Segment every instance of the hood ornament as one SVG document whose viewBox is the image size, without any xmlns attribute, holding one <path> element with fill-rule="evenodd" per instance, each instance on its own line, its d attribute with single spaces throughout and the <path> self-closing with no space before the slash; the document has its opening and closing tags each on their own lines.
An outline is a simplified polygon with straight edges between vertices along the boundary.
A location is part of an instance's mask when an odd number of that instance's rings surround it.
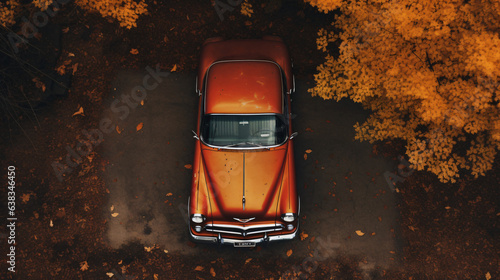
<svg viewBox="0 0 500 280">
<path fill-rule="evenodd" d="M 251 217 L 253 218 L 243 219 L 237 218 L 233 218 L 233 219 L 242 223 L 246 223 L 255 219 L 255 217 Z"/>
</svg>

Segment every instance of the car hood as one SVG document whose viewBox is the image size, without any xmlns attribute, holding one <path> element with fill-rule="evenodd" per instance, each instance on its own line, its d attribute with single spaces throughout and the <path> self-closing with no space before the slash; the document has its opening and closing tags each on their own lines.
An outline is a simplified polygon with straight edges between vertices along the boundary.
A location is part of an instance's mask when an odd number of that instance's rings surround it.
<svg viewBox="0 0 500 280">
<path fill-rule="evenodd" d="M 270 150 L 224 150 L 202 149 L 202 156 L 207 183 L 210 196 L 210 205 L 213 221 L 234 221 L 234 218 L 243 219 L 253 218 L 254 222 L 265 220 L 275 220 L 278 200 L 283 178 L 287 154 L 286 145 Z"/>
</svg>

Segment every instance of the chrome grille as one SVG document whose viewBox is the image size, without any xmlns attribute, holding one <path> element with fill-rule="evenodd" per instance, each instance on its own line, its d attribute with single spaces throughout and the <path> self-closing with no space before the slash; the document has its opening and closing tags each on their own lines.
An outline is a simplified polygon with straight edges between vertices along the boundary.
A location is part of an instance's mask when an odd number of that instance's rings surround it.
<svg viewBox="0 0 500 280">
<path fill-rule="evenodd" d="M 211 232 L 229 234 L 244 236 L 262 233 L 279 231 L 283 230 L 284 226 L 280 224 L 274 224 L 256 225 L 242 226 L 223 224 L 209 224 L 205 226 L 205 230 Z"/>
</svg>

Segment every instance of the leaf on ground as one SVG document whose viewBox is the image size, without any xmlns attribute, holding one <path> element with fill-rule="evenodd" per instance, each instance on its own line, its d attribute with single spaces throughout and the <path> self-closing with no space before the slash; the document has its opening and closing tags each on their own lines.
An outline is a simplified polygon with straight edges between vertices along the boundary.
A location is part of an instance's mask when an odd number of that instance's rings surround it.
<svg viewBox="0 0 500 280">
<path fill-rule="evenodd" d="M 170 192 L 171 193 L 167 193 L 166 196 L 170 196 L 174 195 Z"/>
<path fill-rule="evenodd" d="M 194 269 L 197 271 L 203 271 L 204 269 L 204 267 L 200 266 L 198 266 Z"/>
<path fill-rule="evenodd" d="M 304 160 L 307 160 L 307 154 L 304 154 Z"/>
<path fill-rule="evenodd" d="M 70 29 L 71 28 L 67 27 L 63 29 L 62 30 L 63 33 L 67 33 Z"/>
<path fill-rule="evenodd" d="M 309 149 L 305 151 L 307 154 L 311 153 L 312 151 L 313 150 Z"/>
<path fill-rule="evenodd" d="M 76 63 L 72 66 L 72 73 L 73 75 L 77 72 L 78 66 L 80 64 Z"/>
<path fill-rule="evenodd" d="M 289 249 L 286 253 L 287 256 L 290 257 L 292 255 L 293 251 L 292 249 Z"/>
<path fill-rule="evenodd" d="M 112 205 L 110 209 L 110 211 L 113 211 L 114 209 L 114 205 Z"/>
<path fill-rule="evenodd" d="M 53 221 L 51 219 L 49 225 L 51 227 L 53 227 Z"/>
<path fill-rule="evenodd" d="M 142 122 L 140 123 L 136 126 L 136 131 L 138 131 L 142 129 L 143 127 L 143 123 Z"/>
<path fill-rule="evenodd" d="M 210 274 L 211 274 L 213 278 L 214 276 L 215 278 L 216 274 L 213 268 L 210 269 Z"/>
<path fill-rule="evenodd" d="M 118 134 L 122 134 L 120 133 L 124 130 L 122 130 L 117 126 L 116 125 L 116 130 Z"/>
<path fill-rule="evenodd" d="M 304 239 L 308 238 L 308 234 L 307 234 L 303 232 L 300 234 L 300 239 L 302 240 L 306 240 Z"/>
<path fill-rule="evenodd" d="M 140 103 L 142 107 L 144 104 L 144 100 L 140 100 L 142 101 Z"/>
<path fill-rule="evenodd" d="M 25 194 L 21 195 L 21 198 L 23 203 L 27 203 L 28 202 L 30 198 L 30 194 Z"/>
<path fill-rule="evenodd" d="M 365 233 L 360 230 L 357 230 L 355 231 L 358 236 L 363 236 Z"/>
<path fill-rule="evenodd" d="M 88 270 L 89 267 L 87 261 L 83 261 L 85 262 L 81 262 L 80 265 L 81 266 L 80 269 L 81 271 L 85 271 Z"/>
<path fill-rule="evenodd" d="M 154 280 L 158 280 L 159 278 L 158 279 L 158 274 L 154 274 L 153 277 L 154 275 Z"/>
<path fill-rule="evenodd" d="M 72 116 L 79 115 L 83 115 L 84 117 L 84 112 L 83 107 L 80 106 L 79 110 L 72 115 Z"/>
<path fill-rule="evenodd" d="M 111 215 L 112 217 L 116 217 L 120 214 L 118 213 L 112 213 Z"/>
<path fill-rule="evenodd" d="M 309 132 L 313 132 L 315 131 L 310 128 L 306 128 L 305 130 Z"/>
<path fill-rule="evenodd" d="M 245 264 L 249 263 L 252 259 L 253 258 L 248 258 L 245 262 Z"/>
<path fill-rule="evenodd" d="M 192 169 L 192 165 L 191 164 L 187 164 L 183 166 L 187 169 Z"/>
<path fill-rule="evenodd" d="M 105 274 L 110 278 L 111 278 L 115 275 L 111 272 L 109 272 Z"/>
<path fill-rule="evenodd" d="M 170 71 L 171 72 L 175 72 L 177 69 L 177 64 L 174 64 L 174 65 Z"/>
<path fill-rule="evenodd" d="M 491 275 L 488 271 L 485 275 L 486 280 L 488 280 L 492 279 Z"/>
<path fill-rule="evenodd" d="M 139 53 L 140 52 L 136 49 L 132 48 L 130 52 L 131 54 L 135 55 Z"/>
</svg>

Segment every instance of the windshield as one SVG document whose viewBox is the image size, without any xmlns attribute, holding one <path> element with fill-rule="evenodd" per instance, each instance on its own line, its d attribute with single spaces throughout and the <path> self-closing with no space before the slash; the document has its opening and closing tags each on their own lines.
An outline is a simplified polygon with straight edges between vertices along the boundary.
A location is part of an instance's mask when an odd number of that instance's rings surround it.
<svg viewBox="0 0 500 280">
<path fill-rule="evenodd" d="M 287 132 L 286 125 L 280 115 L 205 115 L 202 120 L 201 135 L 204 142 L 210 145 L 225 147 L 262 147 L 273 146 L 281 144 L 286 140 Z"/>
</svg>

